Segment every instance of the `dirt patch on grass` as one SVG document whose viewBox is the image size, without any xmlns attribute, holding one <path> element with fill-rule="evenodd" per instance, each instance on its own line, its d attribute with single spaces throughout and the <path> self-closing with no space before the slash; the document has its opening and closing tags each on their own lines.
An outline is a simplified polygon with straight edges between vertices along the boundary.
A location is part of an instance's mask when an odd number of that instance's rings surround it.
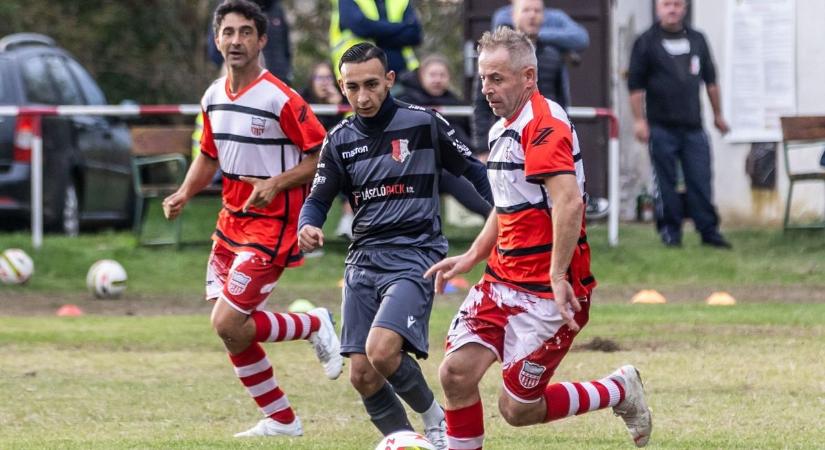
<svg viewBox="0 0 825 450">
<path fill-rule="evenodd" d="M 110 315 L 209 314 L 212 306 L 198 295 L 168 294 L 153 295 L 128 293 L 118 300 L 99 300 L 86 293 L 73 293 L 61 294 L 18 291 L 14 292 L 0 292 L 0 315 L 16 316 L 53 315 L 64 304 L 75 304 L 87 314 Z M 741 286 L 733 287 L 677 286 L 658 289 L 670 303 L 700 303 L 714 291 L 724 290 L 732 294 L 739 303 L 825 303 L 825 286 Z M 278 288 L 269 300 L 268 307 L 274 310 L 283 310 L 296 298 L 307 298 L 317 305 L 337 310 L 340 306 L 340 290 L 336 288 L 316 289 L 282 289 Z M 594 295 L 594 301 L 608 303 L 625 303 L 643 287 L 627 286 L 599 286 Z M 459 305 L 464 296 L 464 292 L 441 297 L 437 301 L 445 300 Z M 606 351 L 600 347 L 591 350 Z"/>
</svg>

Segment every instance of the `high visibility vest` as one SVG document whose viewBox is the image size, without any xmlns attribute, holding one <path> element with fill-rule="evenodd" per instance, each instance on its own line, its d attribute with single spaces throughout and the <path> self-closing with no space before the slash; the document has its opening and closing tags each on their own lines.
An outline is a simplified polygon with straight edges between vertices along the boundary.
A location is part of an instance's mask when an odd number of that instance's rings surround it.
<svg viewBox="0 0 825 450">
<path fill-rule="evenodd" d="M 351 46 L 363 42 L 373 42 L 373 40 L 357 36 L 349 29 L 341 30 L 338 4 L 338 0 L 331 0 L 332 9 L 329 35 L 330 41 L 330 51 L 333 69 L 337 78 L 341 77 L 338 66 L 341 57 Z M 387 0 L 385 4 L 387 9 L 387 20 L 392 23 L 402 23 L 405 10 L 409 4 L 409 0 Z M 379 12 L 374 0 L 353 0 L 367 19 L 375 21 L 380 20 Z M 406 62 L 407 70 L 412 71 L 420 65 L 411 46 L 402 47 L 402 54 Z"/>
<path fill-rule="evenodd" d="M 191 151 L 192 161 L 194 161 L 200 153 L 201 147 L 201 138 L 203 134 L 204 124 L 203 112 L 200 112 L 196 117 L 194 129 L 191 138 Z"/>
</svg>

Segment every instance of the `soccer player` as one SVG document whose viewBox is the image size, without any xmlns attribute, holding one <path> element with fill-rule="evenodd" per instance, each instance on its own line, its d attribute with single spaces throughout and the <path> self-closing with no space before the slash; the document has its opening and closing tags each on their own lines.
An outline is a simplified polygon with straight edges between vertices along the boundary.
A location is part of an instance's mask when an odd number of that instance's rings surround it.
<svg viewBox="0 0 825 450">
<path fill-rule="evenodd" d="M 483 375 L 497 359 L 502 363 L 503 390 L 497 403 L 502 417 L 513 426 L 537 424 L 608 407 L 623 418 L 637 447 L 647 445 L 651 430 L 651 414 L 646 404 L 638 371 L 630 364 L 597 381 L 547 384 L 581 327 L 587 323 L 591 292 L 596 284 L 589 267 L 590 253 L 584 227 L 584 172 L 576 133 L 561 105 L 543 97 L 536 89 L 536 56 L 531 42 L 523 33 L 501 27 L 492 33 L 486 31 L 479 42 L 479 72 L 483 93 L 498 120 L 489 132 L 488 176 L 493 189 L 495 210 L 468 251 L 433 265 L 424 276 L 436 275 L 436 288 L 440 293 L 446 280 L 467 271 L 486 258 L 488 263 L 482 281 L 471 289 L 448 331 L 445 358 L 440 367 L 440 379 L 445 393 L 448 443 L 451 449 L 481 449 L 484 437 L 483 413 L 478 386 Z"/>
<path fill-rule="evenodd" d="M 396 394 L 423 416 L 426 437 L 439 449 L 446 448 L 444 416 L 416 361 L 408 353 L 424 359 L 428 354 L 428 326 L 434 293 L 432 280 L 423 279 L 424 271 L 447 253 L 447 241 L 442 234 L 439 207 L 438 179 L 443 168 L 457 176 L 464 175 L 484 195 L 491 195 L 483 165 L 471 157 L 469 148 L 455 137 L 450 125 L 436 112 L 397 101 L 389 94 L 396 74 L 388 69 L 385 52 L 371 43 L 359 43 L 349 48 L 341 57 L 339 86 L 356 113 L 330 131 L 325 142 L 311 193 L 301 212 L 299 223 L 299 243 L 302 250 L 310 251 L 323 245 L 324 237 L 321 229 L 331 204 L 339 192 L 346 194 L 354 211 L 353 238 L 346 260 L 342 312 L 343 322 L 341 352 L 351 359 L 350 381 L 358 392 L 373 423 L 385 435 L 401 430 L 412 430 L 405 411 Z"/>
<path fill-rule="evenodd" d="M 304 314 L 276 313 L 263 310 L 265 303 L 285 268 L 302 264 L 303 258 L 297 244 L 297 219 L 318 159 L 318 153 L 325 131 L 305 102 L 281 81 L 258 64 L 258 56 L 266 41 L 266 19 L 257 5 L 244 0 L 226 0 L 216 10 L 214 16 L 216 43 L 226 61 L 227 75 L 214 82 L 203 95 L 204 128 L 201 153 L 193 162 L 181 187 L 162 202 L 166 217 L 174 221 L 190 198 L 207 185 L 218 168 L 223 171 L 223 207 L 219 215 L 206 275 L 206 299 L 214 302 L 211 319 L 212 326 L 223 341 L 237 375 L 266 417 L 251 429 L 235 436 L 303 435 L 302 426 L 277 382 L 265 351 L 259 343 L 303 339 L 310 339 L 329 379 L 337 379 L 342 369 L 340 347 L 328 310 L 320 307 Z"/>
</svg>

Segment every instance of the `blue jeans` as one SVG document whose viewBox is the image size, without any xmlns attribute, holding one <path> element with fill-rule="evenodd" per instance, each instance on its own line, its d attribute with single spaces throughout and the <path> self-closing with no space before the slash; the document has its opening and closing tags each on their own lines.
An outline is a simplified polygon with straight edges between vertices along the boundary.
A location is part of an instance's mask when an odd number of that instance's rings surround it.
<svg viewBox="0 0 825 450">
<path fill-rule="evenodd" d="M 718 216 L 712 201 L 712 193 L 711 184 L 712 178 L 710 150 L 707 136 L 703 129 L 665 126 L 650 124 L 650 132 L 649 149 L 654 170 L 657 189 L 655 197 L 656 217 L 662 239 L 666 242 L 680 242 L 682 234 L 681 226 L 685 213 L 692 219 L 697 230 L 703 238 L 711 238 L 718 235 Z M 684 203 L 676 188 L 678 177 L 677 163 L 681 164 L 686 190 L 686 194 Z"/>
</svg>

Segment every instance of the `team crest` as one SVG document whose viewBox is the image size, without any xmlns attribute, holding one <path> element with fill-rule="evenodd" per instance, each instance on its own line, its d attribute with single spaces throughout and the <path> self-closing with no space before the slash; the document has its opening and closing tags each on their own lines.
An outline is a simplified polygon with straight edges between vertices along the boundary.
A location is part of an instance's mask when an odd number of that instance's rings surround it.
<svg viewBox="0 0 825 450">
<path fill-rule="evenodd" d="M 410 153 L 408 146 L 409 141 L 406 139 L 397 139 L 391 141 L 392 149 L 392 157 L 396 162 L 402 163 L 406 160 Z"/>
<path fill-rule="evenodd" d="M 256 117 L 251 117 L 251 133 L 255 136 L 261 136 L 265 129 L 266 124 L 266 120 L 262 118 Z"/>
<path fill-rule="evenodd" d="M 227 288 L 230 294 L 235 295 L 239 295 L 244 292 L 247 286 L 251 280 L 251 277 L 236 270 L 232 272 L 229 284 L 228 284 Z"/>
<path fill-rule="evenodd" d="M 522 386 L 527 389 L 531 389 L 537 386 L 543 373 L 546 371 L 546 367 L 527 361 L 523 361 L 522 368 L 519 374 L 519 381 Z"/>
</svg>

